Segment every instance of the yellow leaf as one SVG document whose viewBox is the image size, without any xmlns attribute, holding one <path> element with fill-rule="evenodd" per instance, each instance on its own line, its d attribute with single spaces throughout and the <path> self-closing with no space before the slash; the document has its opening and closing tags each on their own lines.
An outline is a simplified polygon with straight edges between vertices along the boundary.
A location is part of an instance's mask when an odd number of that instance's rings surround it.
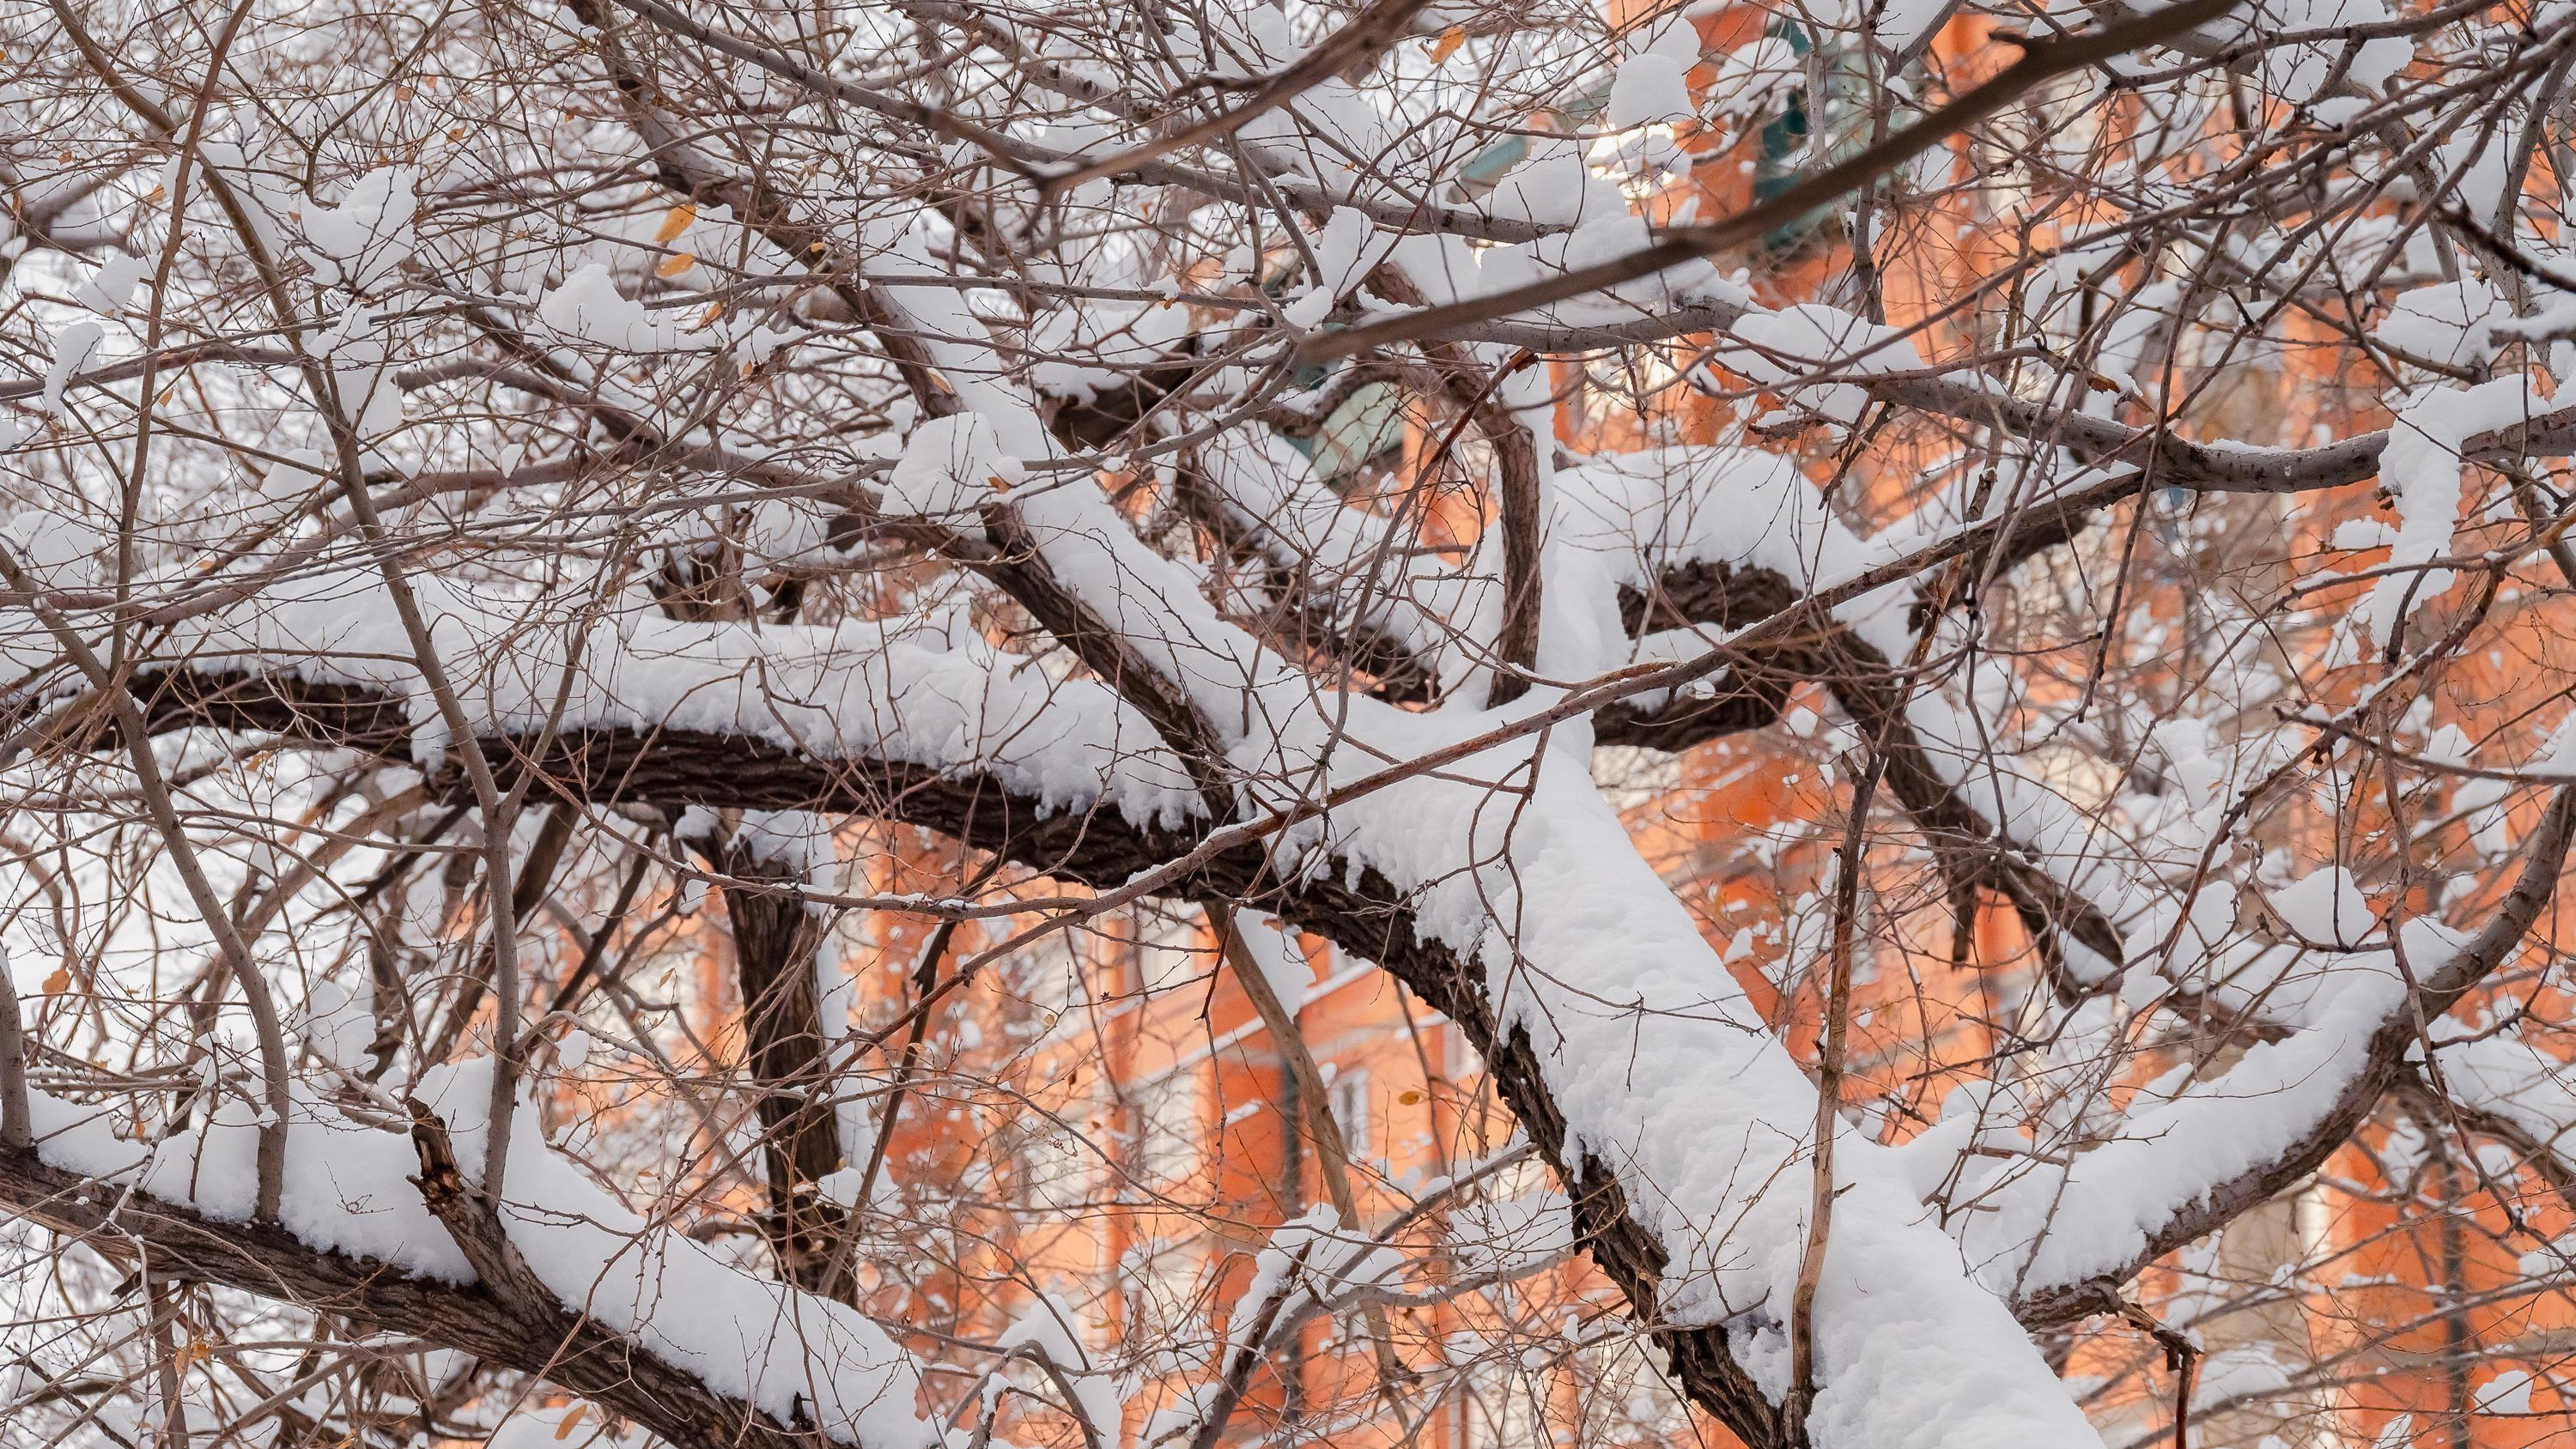
<svg viewBox="0 0 2576 1449">
<path fill-rule="evenodd" d="M 1010 491 L 1011 485 L 1008 480 L 996 474 L 988 477 L 988 484 L 997 492 L 1006 493 Z"/>
<path fill-rule="evenodd" d="M 1398 1094 L 1397 1100 L 1400 1104 L 1408 1106 L 1420 1104 L 1424 1099 L 1424 1094 L 1418 1090 L 1408 1089 Z"/>
<path fill-rule="evenodd" d="M 656 270 L 658 276 L 665 278 L 676 277 L 688 271 L 695 263 L 694 254 L 686 252 L 679 252 L 663 262 Z"/>
<path fill-rule="evenodd" d="M 662 220 L 654 238 L 656 244 L 666 244 L 681 234 L 693 223 L 696 214 L 693 203 L 684 202 L 669 209 Z"/>
<path fill-rule="evenodd" d="M 52 995 L 60 994 L 69 987 L 72 978 L 68 968 L 58 968 L 43 982 L 43 994 Z"/>
<path fill-rule="evenodd" d="M 1431 61 L 1436 64 L 1445 62 L 1464 44 L 1466 36 L 1462 27 L 1452 26 L 1438 38 L 1430 54 Z"/>
<path fill-rule="evenodd" d="M 724 306 L 721 302 L 711 303 L 706 311 L 689 330 L 699 330 L 711 324 L 724 314 Z"/>
<path fill-rule="evenodd" d="M 575 1405 L 572 1409 L 560 1422 L 554 1432 L 553 1437 L 559 1441 L 566 1439 L 582 1421 L 589 1406 L 584 1403 Z"/>
</svg>

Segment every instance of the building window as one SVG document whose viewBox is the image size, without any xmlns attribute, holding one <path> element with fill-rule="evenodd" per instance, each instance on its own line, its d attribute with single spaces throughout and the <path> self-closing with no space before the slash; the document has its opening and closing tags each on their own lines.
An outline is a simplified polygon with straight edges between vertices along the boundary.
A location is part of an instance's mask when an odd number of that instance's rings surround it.
<svg viewBox="0 0 2576 1449">
<path fill-rule="evenodd" d="M 1142 1126 L 1139 1157 L 1140 1173 L 1149 1185 L 1166 1185 L 1186 1178 L 1197 1169 L 1203 1129 L 1203 1101 L 1197 1073 L 1192 1067 L 1183 1067 L 1144 1084 L 1138 1094 Z"/>
<path fill-rule="evenodd" d="M 1597 1339 L 1580 1349 L 1575 1364 L 1584 1438 L 1596 1444 L 1647 1444 L 1680 1442 L 1689 1438 L 1690 1418 L 1662 1369 L 1650 1356 L 1642 1336 L 1622 1336 Z"/>
<path fill-rule="evenodd" d="M 1823 56 L 1808 68 L 1807 79 L 1822 78 L 1823 95 L 1811 95 L 1805 82 L 1789 90 L 1774 113 L 1759 127 L 1753 196 L 1756 203 L 1772 200 L 1822 169 L 1847 158 L 1867 144 L 1869 133 L 1859 122 L 1867 117 L 1872 84 L 1846 45 L 1829 38 Z M 1838 215 L 1838 203 L 1824 205 L 1771 231 L 1763 240 L 1764 249 L 1778 253 L 1794 248 L 1826 221 Z M 1765 33 L 1786 41 L 1793 55 L 1803 64 L 1817 45 L 1804 27 L 1786 18 L 1774 20 Z"/>
<path fill-rule="evenodd" d="M 1458 1421 L 1461 1449 L 1543 1449 L 1553 1440 L 1542 1412 L 1545 1385 L 1508 1350 L 1494 1347 L 1468 1368 Z"/>
<path fill-rule="evenodd" d="M 1342 1136 L 1347 1154 L 1354 1161 L 1370 1158 L 1374 1151 L 1367 1072 L 1358 1070 L 1341 1070 L 1327 1082 L 1331 1115 Z"/>
<path fill-rule="evenodd" d="M 1031 1120 L 1024 1126 L 1020 1147 L 1020 1163 L 1026 1198 L 1036 1205 L 1053 1209 L 1070 1209 L 1091 1200 L 1097 1191 L 1100 1160 L 1084 1137 L 1078 1115 L 1086 1109 L 1078 1102 L 1065 1107 L 1063 1115 L 1029 1108 Z"/>
<path fill-rule="evenodd" d="M 1025 943 L 1001 963 L 1006 992 L 1033 1009 L 1038 1019 L 1050 1026 L 1087 999 L 1085 964 L 1079 943 L 1070 931 L 1059 930 Z M 1018 922 L 1006 922 L 992 939 L 998 939 Z"/>
<path fill-rule="evenodd" d="M 1203 931 L 1203 914 L 1196 906 L 1148 905 L 1138 907 L 1133 921 L 1139 985 L 1148 993 L 1163 991 L 1204 979 L 1215 970 L 1216 954 Z"/>
<path fill-rule="evenodd" d="M 1120 1284 L 1131 1323 L 1148 1340 L 1178 1348 L 1191 1335 L 1200 1305 L 1202 1264 L 1198 1249 L 1190 1241 L 1151 1237 L 1131 1249 L 1121 1263 Z"/>
<path fill-rule="evenodd" d="M 1338 404 L 1316 431 L 1308 435 L 1284 434 L 1289 444 L 1311 460 L 1316 477 L 1329 484 L 1341 484 L 1372 464 L 1389 464 L 1400 454 L 1407 434 L 1406 392 L 1392 383 L 1372 382 L 1360 386 Z M 1329 379 L 1319 376 L 1314 386 L 1320 391 Z"/>
</svg>

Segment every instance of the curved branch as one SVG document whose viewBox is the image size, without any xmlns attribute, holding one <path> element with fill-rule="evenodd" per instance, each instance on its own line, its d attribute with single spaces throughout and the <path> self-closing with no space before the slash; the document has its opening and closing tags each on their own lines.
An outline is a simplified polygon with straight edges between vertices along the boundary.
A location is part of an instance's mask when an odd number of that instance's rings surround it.
<svg viewBox="0 0 2576 1449">
<path fill-rule="evenodd" d="M 724 1444 L 745 1449 L 814 1449 L 816 1435 L 785 1424 L 659 1359 L 632 1340 L 548 1299 L 548 1306 L 512 1301 L 481 1283 L 457 1286 L 411 1276 L 384 1262 L 318 1249 L 273 1223 L 223 1222 L 141 1192 L 106 1187 L 44 1162 L 35 1152 L 0 1147 L 0 1204 L 9 1214 L 78 1240 L 116 1261 L 149 1256 L 156 1273 L 238 1289 L 312 1312 L 343 1318 L 372 1331 L 409 1336 L 548 1380 L 649 1428 L 673 1444 Z"/>
<path fill-rule="evenodd" d="M 2072 1321 L 2102 1311 L 2103 1295 L 2173 1249 L 2201 1238 L 2306 1178 L 2338 1150 L 2406 1073 L 2408 1056 L 2423 1039 L 2424 1025 L 2447 1011 L 2505 962 L 2522 942 L 2556 889 L 2576 829 L 2576 785 L 2556 791 L 2529 842 L 2518 878 L 2485 927 L 2437 967 L 2425 973 L 2371 1024 L 2357 1049 L 2360 1058 L 2341 1087 L 2280 1144 L 2242 1171 L 2193 1189 L 2188 1174 L 2158 1180 L 2156 1193 L 2182 1200 L 2111 1261 L 2078 1254 L 2068 1271 L 2033 1276 L 2013 1293 L 2016 1315 L 2033 1328 Z M 2046 1195 L 2046 1218 L 2080 1222 L 2088 1213 L 2113 1211 L 2113 1204 L 2095 1201 L 2097 1191 L 2125 1192 L 2153 1172 L 2160 1142 L 2190 1135 L 2189 1124 L 2171 1123 L 2151 1136 L 2127 1138 L 2077 1159 L 2066 1176 L 2025 1179 L 2036 1196 Z M 2301 1036 L 2350 1030 L 2329 1024 L 2309 1028 L 2298 1037 L 2257 1047 L 2240 1065 L 2298 1046 Z M 2105 1151 L 2130 1159 L 2088 1179 L 2082 1168 Z M 2221 1104 L 2221 1109 L 2242 1114 L 2247 1106 Z M 2309 1074 L 2332 1069 L 2331 1060 Z"/>
<path fill-rule="evenodd" d="M 509 737 L 486 739 L 488 756 L 508 770 L 540 770 L 551 790 L 590 802 L 857 812 L 931 829 L 1045 874 L 1104 889 L 1190 853 L 1196 837 L 1187 832 L 1138 825 L 1110 812 L 1067 813 L 1011 791 L 993 776 L 960 769 L 940 770 L 879 758 L 817 759 L 753 737 L 674 730 L 595 729 L 555 733 L 536 751 Z M 1483 1056 L 1499 1093 L 1568 1184 L 1579 1236 L 1645 1323 L 1660 1323 L 1661 1283 L 1672 1253 L 1632 1206 L 1613 1166 L 1574 1143 L 1526 1031 L 1502 1031 L 1485 994 L 1484 968 L 1418 930 L 1409 897 L 1371 868 L 1325 870 L 1283 891 L 1259 839 L 1210 854 L 1172 893 L 1218 902 L 1262 898 L 1265 908 L 1385 968 L 1432 1007 L 1452 1017 Z M 178 687 L 182 676 L 162 676 L 147 713 L 156 731 L 193 726 L 278 732 L 304 742 L 406 757 L 410 725 L 401 699 L 347 686 L 312 686 L 290 677 L 229 674 Z M 1752 1445 L 1780 1443 L 1777 1410 L 1732 1353 L 1723 1324 L 1669 1330 L 1676 1374 L 1693 1397 Z"/>
</svg>

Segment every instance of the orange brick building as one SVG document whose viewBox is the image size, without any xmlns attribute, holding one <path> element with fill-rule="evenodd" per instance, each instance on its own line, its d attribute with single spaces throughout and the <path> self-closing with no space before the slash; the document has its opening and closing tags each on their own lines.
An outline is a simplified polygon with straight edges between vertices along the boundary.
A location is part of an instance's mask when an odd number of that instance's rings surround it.
<svg viewBox="0 0 2576 1449">
<path fill-rule="evenodd" d="M 886 1158 L 886 1217 L 925 1248 L 919 1274 L 868 1282 L 869 1301 L 893 1318 L 985 1337 L 1043 1304 L 1119 1374 L 1126 1431 L 1151 1443 L 1177 1407 L 1174 1386 L 1221 1361 L 1281 1227 L 1333 1198 L 1306 1116 L 1314 1106 L 1197 912 L 1129 909 L 1097 919 L 1078 935 L 991 962 L 939 1017 Z M 2517 1293 L 2515 1232 L 2551 1237 L 2570 1226 L 2557 1203 L 2418 1133 L 2419 1191 L 2394 1192 L 2388 1132 L 2330 1164 L 2324 1186 L 2254 1215 L 2138 1292 L 2171 1315 L 2304 1262 L 2330 1265 L 2203 1325 L 2202 1443 L 2368 1443 L 2402 1413 L 2432 1425 L 2465 1396 L 2500 1410 L 2446 1442 L 2515 1449 L 2576 1433 L 2545 1370 L 2576 1338 L 2567 1301 Z M 1727 1440 L 1675 1404 L 1637 1340 L 1616 1331 L 1618 1300 L 1536 1215 L 1510 1222 L 1486 1206 L 1479 1231 L 1523 1234 L 1489 1287 L 1461 1290 L 1493 1265 L 1450 1261 L 1444 1281 L 1414 1281 L 1348 1340 L 1321 1316 L 1254 1374 L 1228 1440 L 1487 1449 Z M 1668 756 L 1606 751 L 1598 767 L 1640 841 L 1743 983 L 1804 1053 L 1818 1013 L 1814 983 L 1782 966 L 1819 924 L 1825 844 L 1848 799 L 1822 695 L 1794 701 L 1785 726 Z M 1294 1013 L 1347 1149 L 1358 1229 L 1447 1253 L 1441 1185 L 1505 1149 L 1514 1130 L 1459 1032 L 1372 967 L 1306 942 L 1308 981 Z M 1909 895 L 1901 851 L 1889 851 L 1880 946 L 1861 972 L 1850 1097 L 1889 1142 L 1912 1137 L 2010 1046 L 2000 1005 L 2036 965 L 2014 915 L 1998 901 L 1952 902 L 1928 879 Z M 2010 232 L 1985 215 L 1962 148 L 1954 181 L 1888 221 L 1877 265 L 1891 322 L 1946 316 L 1917 342 L 1927 358 L 1985 342 L 1946 308 L 2015 247 L 2046 242 L 2080 215 Z M 2292 322 L 2275 353 L 2217 374 L 2193 425 L 2254 443 L 2302 439 L 2314 425 L 2372 426 L 2376 381 L 2335 336 Z M 1833 105 L 1792 105 L 1683 139 L 1696 158 L 1689 181 L 1639 199 L 1655 215 L 1694 200 L 1702 218 L 1735 212 L 1835 139 Z M 1736 410 L 1688 383 L 1695 342 L 1684 338 L 1648 395 L 1586 389 L 1582 363 L 1557 361 L 1565 436 L 1600 451 L 1715 437 Z M 2099 1381 L 2087 1405 L 2119 1442 L 2165 1432 L 2175 1385 L 2153 1342 L 2115 1323 L 2064 1344 L 2070 1375 Z M 1946 440 L 1898 427 L 1857 460 L 1838 460 L 1829 441 L 1788 436 L 1824 479 L 1850 469 L 1841 505 L 1860 526 L 1897 516 Z M 840 945 L 865 1013 L 899 1014 L 926 931 L 858 922 Z M 1851 262 L 1830 218 L 1742 259 L 1769 300 L 1819 296 Z M 956 885 L 956 861 L 890 834 L 860 852 L 881 891 Z M 1473 1390 L 1402 1421 L 1370 1389 L 1387 1366 L 1404 1375 L 1452 1367 Z M 1430 446 L 1428 428 L 1396 410 L 1363 420 L 1386 434 L 1328 444 L 1399 474 Z M 1710 56 L 1803 39 L 1760 11 L 1712 9 L 1696 22 Z M 1953 20 L 1930 51 L 1953 92 L 1995 64 L 1983 20 Z M 2499 657 L 2464 667 L 2462 715 L 2508 716 L 2524 663 Z M 2532 1345 L 2529 1383 L 2462 1364 L 2468 1345 Z M 1537 1203 L 1548 1184 L 1527 1162 L 1501 1171 L 1486 1197 Z M 2311 507 L 2286 546 L 2291 557 L 2320 547 L 2338 517 Z M 981 1204 L 908 1218 L 907 1182 Z M 1583 1338 L 1597 1324 L 1600 1343 L 1554 1362 L 1528 1358 L 1525 1343 Z M 2556 672 L 2564 649 L 2537 620 L 2512 636 Z M 2225 503 L 2234 526 L 2281 522 L 2270 499 Z M 967 927 L 951 958 L 975 960 L 1009 931 Z M 2387 811 L 2356 796 L 2350 821 L 2317 816 L 2320 838 Z M 2070 776 L 2069 794 L 2108 809 L 2111 783 Z M 2148 591 L 2136 601 L 2148 618 L 2174 616 L 2188 601 Z M 1030 1408 L 1021 1422 L 1034 1441 L 1062 1431 Z M 721 1001 L 727 972 L 707 970 L 703 992 Z M 1472 537 L 1478 519 L 1452 515 L 1452 537 Z"/>
</svg>

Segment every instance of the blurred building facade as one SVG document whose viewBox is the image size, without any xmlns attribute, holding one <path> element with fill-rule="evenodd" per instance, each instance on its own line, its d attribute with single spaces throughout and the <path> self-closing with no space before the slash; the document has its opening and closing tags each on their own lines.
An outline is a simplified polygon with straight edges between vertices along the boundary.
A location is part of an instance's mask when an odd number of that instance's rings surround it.
<svg viewBox="0 0 2576 1449">
<path fill-rule="evenodd" d="M 891 1317 L 975 1339 L 1043 1314 L 1063 1326 L 1114 1384 L 1127 1435 L 1175 1449 L 1192 1417 L 1174 1389 L 1236 1348 L 1288 1255 L 1308 1268 L 1363 1234 L 1419 1249 L 1438 1271 L 1386 1282 L 1367 1315 L 1316 1315 L 1261 1355 L 1224 1442 L 1491 1449 L 1730 1442 L 1661 1383 L 1660 1356 L 1574 1249 L 1547 1173 L 1512 1154 L 1513 1126 L 1460 1031 L 1369 965 L 1307 940 L 1280 995 L 1303 1041 L 1276 1039 L 1201 912 L 1160 906 L 1120 909 L 1012 952 L 995 951 L 1035 914 L 956 931 L 940 970 L 977 963 L 926 1032 L 864 1216 L 916 1248 L 911 1270 L 868 1269 L 865 1300 Z M 2497 1183 L 2443 1135 L 2394 1118 L 2320 1175 L 2334 1183 L 2256 1213 L 2140 1284 L 2138 1299 L 2199 1339 L 2194 1437 L 2205 1445 L 2361 1445 L 2398 1429 L 2432 1443 L 2513 1449 L 2576 1433 L 2551 1376 L 2576 1332 L 2566 1302 L 2513 1296 L 2517 1234 L 2564 1232 L 2563 1210 L 2528 1184 Z M 1595 773 L 1738 980 L 1804 1054 L 1816 1030 L 1817 989 L 1802 969 L 1825 925 L 1820 889 L 1849 789 L 1837 773 L 1851 741 L 1820 691 L 1799 691 L 1778 725 L 1674 754 L 1604 749 Z M 2015 916 L 1999 899 L 1957 898 L 1894 848 L 1873 881 L 1875 948 L 1860 969 L 1848 1105 L 1886 1141 L 1903 1141 L 1953 1111 L 2013 1053 L 2015 1003 L 2039 966 Z M 1671 138 L 1688 162 L 1631 191 L 1648 215 L 1726 216 L 1851 146 L 1861 76 L 1795 24 L 1747 7 L 1697 6 L 1700 85 L 1720 66 L 1777 70 L 1770 103 Z M 1897 325 L 1941 314 L 2009 253 L 2079 225 L 2079 214 L 2013 228 L 2012 170 L 1951 146 L 1946 182 L 1877 224 L 1873 282 Z M 2301 441 L 2319 422 L 2372 424 L 2377 387 L 2339 337 L 2290 319 L 2263 352 L 2207 368 L 2195 426 L 2251 442 Z M 1701 339 L 1679 339 L 1650 378 L 1553 361 L 1569 446 L 1601 452 L 1710 440 L 1748 417 L 1743 386 L 1706 372 Z M 2130 1325 L 2103 1319 L 2054 1345 L 2115 1445 L 2169 1437 L 2176 1376 L 2153 1341 Z M 1855 458 L 1821 437 L 1781 434 L 1863 533 L 1912 508 L 1956 439 L 1892 427 Z M 1385 388 L 1359 390 L 1302 448 L 1355 495 L 1421 467 L 1443 432 Z M 2322 537 L 2291 537 L 2277 500 L 2252 497 L 2144 524 L 2212 573 L 2255 581 Z M 920 923 L 866 915 L 841 922 L 834 944 L 859 1022 L 902 1023 L 932 932 Z M 1735 261 L 1766 300 L 1848 298 L 1857 284 L 1844 211 L 1805 219 Z M 873 891 L 956 889 L 975 869 L 924 839 L 886 832 L 851 844 Z M 2000 63 L 1982 20 L 1945 26 L 1922 63 L 1953 93 Z M 1388 1372 L 1454 1376 L 1460 1390 L 1409 1417 L 1372 1388 Z M 2384 806 L 2359 797 L 2276 843 L 2293 861 Z M 1926 357 L 1991 344 L 1973 307 L 1925 333 Z M 2125 783 L 2075 760 L 2061 784 L 2086 809 L 2111 809 Z M 2515 660 L 2467 666 L 2492 687 L 2479 709 L 2511 709 Z M 2177 621 L 2195 600 L 2150 589 L 2136 599 L 2144 618 Z M 720 936 L 701 960 L 706 999 L 729 995 Z M 1016 1412 L 1032 1442 L 1064 1435 L 1033 1399 Z M 1453 541 L 1472 538 L 1480 518 L 1461 503 L 1443 519 Z M 1471 180 L 1508 173 L 1516 140 L 1469 169 Z M 1318 1111 L 1339 1134 L 1346 1162 L 1318 1150 Z M 2560 651 L 2536 624 L 2528 648 Z"/>
</svg>

